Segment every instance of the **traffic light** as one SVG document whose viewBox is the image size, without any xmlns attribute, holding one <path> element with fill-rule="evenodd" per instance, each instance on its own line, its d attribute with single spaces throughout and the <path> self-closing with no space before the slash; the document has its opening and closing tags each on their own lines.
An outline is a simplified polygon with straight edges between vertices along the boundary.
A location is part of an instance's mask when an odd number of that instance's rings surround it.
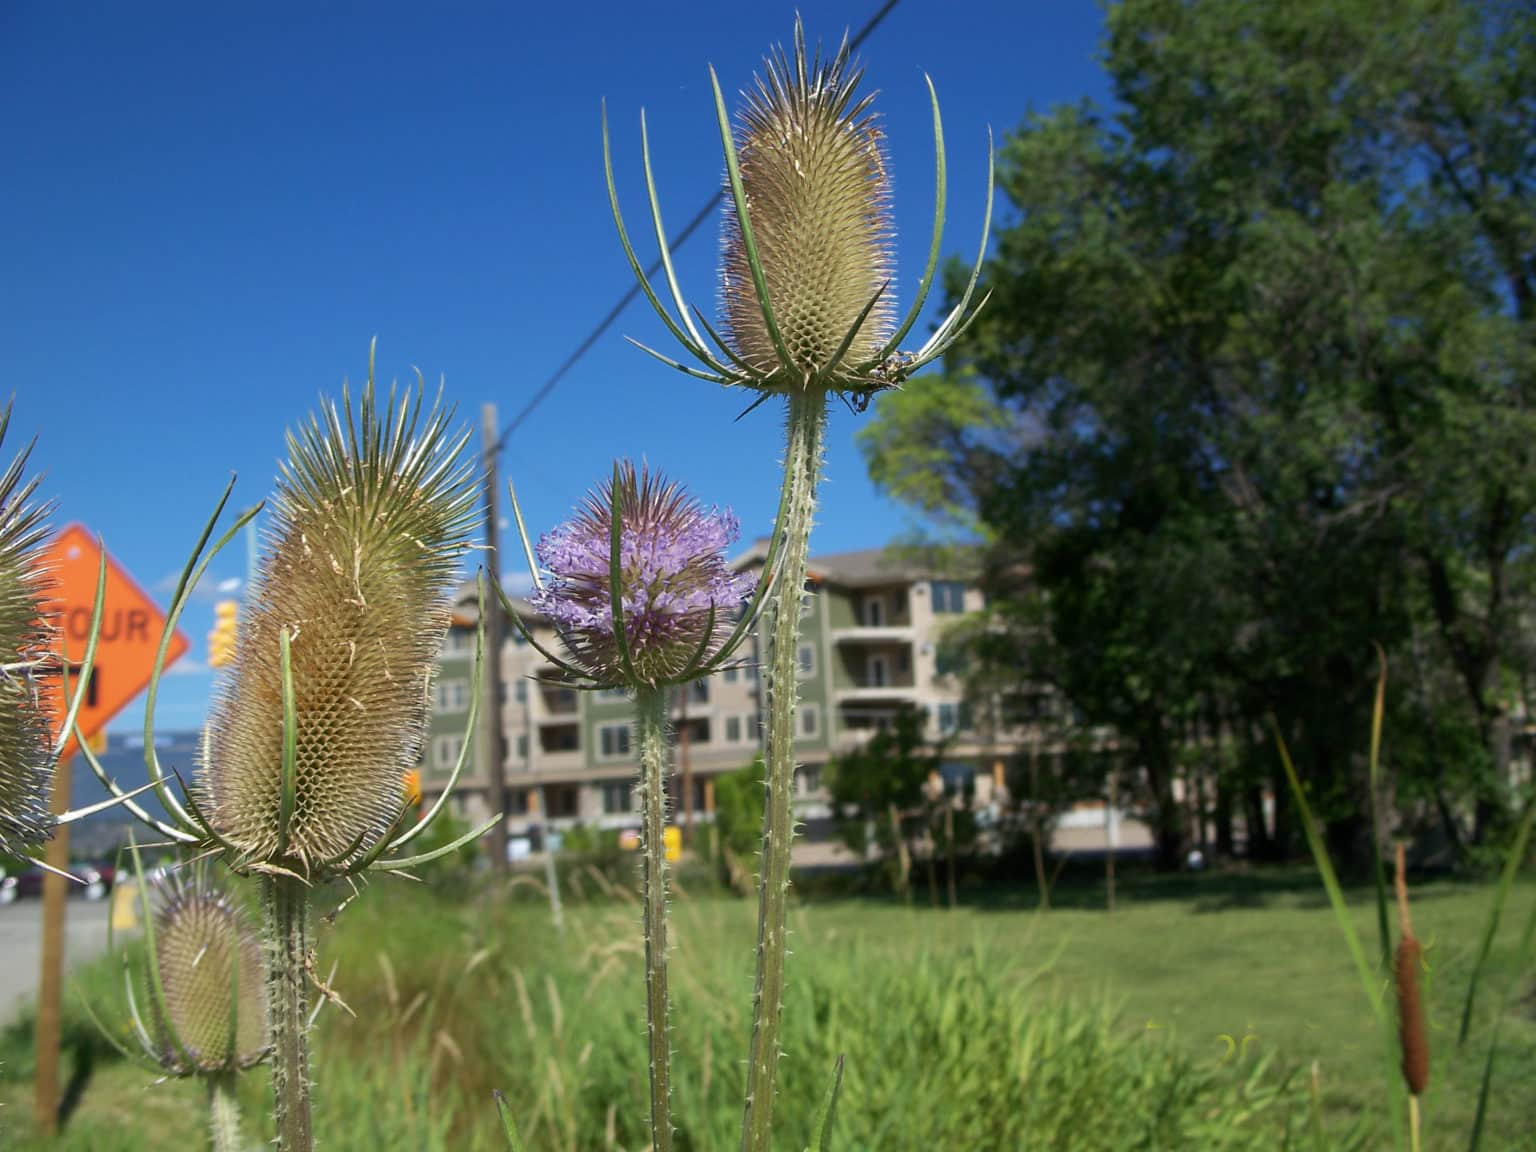
<svg viewBox="0 0 1536 1152">
<path fill-rule="evenodd" d="M 224 600 L 215 605 L 215 628 L 208 634 L 209 650 L 209 665 L 213 668 L 222 668 L 232 663 L 235 656 L 238 626 L 239 603 L 234 600 Z"/>
</svg>

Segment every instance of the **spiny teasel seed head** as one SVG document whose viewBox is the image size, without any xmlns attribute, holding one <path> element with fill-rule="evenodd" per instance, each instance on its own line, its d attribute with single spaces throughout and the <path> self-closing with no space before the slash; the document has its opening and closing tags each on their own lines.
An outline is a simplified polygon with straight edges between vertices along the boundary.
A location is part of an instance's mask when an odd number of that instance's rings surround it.
<svg viewBox="0 0 1536 1152">
<path fill-rule="evenodd" d="M 37 679 L 37 663 L 51 648 L 52 630 L 43 611 L 48 583 L 40 552 L 48 532 L 45 521 L 49 508 L 34 499 L 37 479 L 23 480 L 31 446 L 22 450 L 0 476 L 0 852 L 20 854 L 50 837 L 52 821 L 48 813 L 49 785 L 53 762 L 50 732 Z M 11 409 L 9 403 L 0 414 L 0 445 L 8 427 Z"/>
<path fill-rule="evenodd" d="M 817 378 L 823 387 L 842 391 L 836 377 L 878 357 L 894 330 L 893 229 L 890 214 L 890 182 L 871 95 L 854 100 L 862 70 L 850 63 L 846 45 L 829 61 L 807 60 L 803 32 L 797 20 L 793 60 L 778 48 L 769 57 L 741 112 L 735 143 L 751 228 L 779 334 L 800 378 L 788 380 L 758 297 L 740 219 L 729 207 L 725 215 L 722 296 L 726 344 L 753 372 L 778 381 L 782 390 Z M 854 325 L 861 325 L 840 359 L 837 354 Z"/>
<path fill-rule="evenodd" d="M 449 434 L 451 413 L 436 405 L 422 419 L 422 390 L 377 404 L 371 376 L 355 415 L 345 389 L 340 411 L 330 402 L 298 432 L 290 434 L 259 574 L 248 598 L 235 664 L 219 688 L 198 777 L 199 798 L 212 830 L 235 851 L 236 866 L 280 867 L 312 876 L 345 868 L 368 853 L 400 817 L 402 775 L 417 764 L 427 719 L 429 683 L 450 615 L 452 587 L 476 520 L 477 463 L 463 452 L 468 433 Z M 284 694 L 280 644 L 289 636 L 296 737 L 291 792 L 284 788 Z"/>
<path fill-rule="evenodd" d="M 533 606 L 554 621 L 574 665 L 594 683 L 607 687 L 653 687 L 695 677 L 729 654 L 721 649 L 734 627 L 737 613 L 754 586 L 755 576 L 731 572 L 722 551 L 739 536 L 739 524 L 729 510 L 707 509 L 679 486 L 626 460 L 617 467 L 616 478 L 585 498 L 574 519 L 541 537 L 536 551 L 552 578 L 532 599 Z M 618 511 L 620 543 L 618 599 L 623 618 L 623 641 L 628 654 L 628 668 L 613 626 L 612 531 L 614 508 Z"/>
<path fill-rule="evenodd" d="M 173 1075 L 233 1071 L 250 1067 L 264 1059 L 268 1045 L 266 1030 L 266 990 L 260 941 L 244 915 L 200 867 L 153 882 L 154 963 L 158 971 L 159 993 L 150 992 L 156 1060 Z"/>
</svg>

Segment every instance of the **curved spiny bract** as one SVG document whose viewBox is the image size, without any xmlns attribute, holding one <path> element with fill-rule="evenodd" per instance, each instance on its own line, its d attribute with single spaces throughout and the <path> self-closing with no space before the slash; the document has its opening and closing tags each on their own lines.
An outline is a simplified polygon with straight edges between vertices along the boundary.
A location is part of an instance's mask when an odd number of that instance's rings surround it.
<svg viewBox="0 0 1536 1152">
<path fill-rule="evenodd" d="M 417 765 L 427 719 L 429 683 L 450 612 L 450 591 L 475 523 L 476 462 L 462 455 L 467 433 L 449 435 L 450 413 L 435 405 L 423 418 L 421 392 L 377 404 L 371 376 L 356 414 L 344 389 L 341 410 L 329 404 L 288 440 L 290 458 L 282 467 L 265 556 L 247 605 L 235 666 L 218 694 L 198 781 L 199 799 L 211 830 L 234 852 L 235 865 L 313 875 L 345 870 L 372 853 L 400 817 L 402 773 Z M 284 634 L 292 680 L 293 774 L 285 778 Z"/>
<path fill-rule="evenodd" d="M 53 632 L 42 608 L 48 582 L 40 552 L 47 535 L 46 516 L 50 508 L 34 499 L 37 479 L 24 480 L 30 446 L 23 449 L 0 475 L 0 852 L 19 854 L 50 838 L 53 821 L 47 810 L 53 755 L 49 727 L 34 675 L 37 663 L 49 649 Z M 0 411 L 0 444 L 9 425 L 10 404 Z"/>
<path fill-rule="evenodd" d="M 160 988 L 151 994 L 155 1059 L 174 1075 L 239 1071 L 259 1063 L 267 1053 L 265 980 L 260 942 L 254 930 L 227 894 L 212 884 L 200 868 L 184 880 L 175 875 L 155 883 L 153 949 Z"/>
<path fill-rule="evenodd" d="M 860 75 L 843 48 L 830 62 L 806 60 L 803 34 L 797 23 L 794 58 L 776 49 L 745 102 L 736 136 L 741 181 L 746 193 L 758 256 L 778 330 L 776 342 L 759 299 L 739 217 L 729 210 L 724 217 L 723 304 L 726 345 L 755 373 L 783 378 L 793 388 L 837 373 L 840 365 L 856 365 L 877 359 L 894 329 L 895 298 L 886 288 L 893 275 L 890 183 L 870 96 L 853 100 Z M 793 372 L 782 366 L 779 340 L 790 355 Z"/>
</svg>

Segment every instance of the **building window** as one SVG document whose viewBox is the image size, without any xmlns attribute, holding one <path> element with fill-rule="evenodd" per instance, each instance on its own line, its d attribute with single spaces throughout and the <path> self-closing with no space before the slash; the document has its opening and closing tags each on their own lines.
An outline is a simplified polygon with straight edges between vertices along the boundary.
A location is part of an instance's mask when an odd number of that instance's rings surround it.
<svg viewBox="0 0 1536 1152">
<path fill-rule="evenodd" d="M 727 743 L 740 743 L 742 738 L 742 725 L 740 716 L 727 716 L 725 723 L 725 735 Z"/>
<path fill-rule="evenodd" d="M 443 655 L 466 655 L 472 650 L 472 632 L 468 629 L 454 627 L 449 629 L 444 638 L 441 651 Z"/>
<path fill-rule="evenodd" d="M 509 789 L 506 794 L 508 799 L 508 810 L 510 814 L 519 815 L 526 815 L 529 810 L 529 792 L 525 789 Z"/>
<path fill-rule="evenodd" d="M 607 688 L 601 690 L 598 694 L 600 699 L 607 700 L 625 700 L 628 696 L 628 690 L 623 688 Z"/>
<path fill-rule="evenodd" d="M 462 679 L 440 680 L 436 686 L 436 712 L 442 714 L 462 713 L 467 709 L 469 700 L 469 682 Z"/>
<path fill-rule="evenodd" d="M 937 710 L 937 725 L 940 733 L 947 734 L 955 731 L 958 725 L 958 706 L 953 703 L 940 703 Z"/>
<path fill-rule="evenodd" d="M 796 794 L 801 797 L 807 797 L 817 792 L 820 787 L 821 769 L 819 765 L 811 765 L 798 768 L 795 775 Z"/>
<path fill-rule="evenodd" d="M 950 613 L 960 613 L 964 611 L 964 583 L 959 581 L 942 581 L 936 580 L 931 582 L 932 609 L 935 614 Z"/>
<path fill-rule="evenodd" d="M 880 627 L 885 624 L 883 598 L 872 596 L 866 598 L 863 603 L 865 625 L 871 627 Z"/>
<path fill-rule="evenodd" d="M 807 679 L 813 677 L 816 671 L 815 650 L 813 646 L 803 643 L 798 649 L 797 674 L 798 679 Z"/>
<path fill-rule="evenodd" d="M 515 683 L 514 694 L 515 700 L 520 703 L 526 702 L 528 686 L 526 680 L 520 679 Z"/>
<path fill-rule="evenodd" d="M 632 789 L 629 781 L 604 783 L 601 788 L 603 810 L 605 814 L 619 814 L 632 812 Z"/>
<path fill-rule="evenodd" d="M 749 683 L 756 684 L 759 678 L 759 669 L 756 662 L 747 665 L 744 669 L 745 678 Z"/>
<path fill-rule="evenodd" d="M 464 745 L 464 737 L 457 735 L 442 735 L 432 738 L 432 767 L 440 771 L 450 771 L 456 763 Z"/>
<path fill-rule="evenodd" d="M 722 671 L 722 676 L 725 683 L 735 683 L 739 680 L 740 670 L 739 666 L 732 665 L 725 667 Z"/>
<path fill-rule="evenodd" d="M 751 713 L 745 718 L 748 741 L 760 742 L 762 738 L 762 726 L 760 716 L 756 713 Z"/>
<path fill-rule="evenodd" d="M 700 679 L 691 683 L 689 687 L 689 702 L 694 703 L 704 704 L 709 702 L 709 687 L 707 679 Z"/>
<path fill-rule="evenodd" d="M 610 759 L 628 756 L 630 752 L 630 726 L 626 724 L 602 726 L 599 731 L 601 757 Z"/>
<path fill-rule="evenodd" d="M 893 618 L 899 618 L 906 613 L 906 593 L 905 589 L 897 589 L 891 594 L 892 608 L 892 614 Z"/>
<path fill-rule="evenodd" d="M 798 710 L 800 731 L 803 736 L 811 737 L 817 735 L 819 724 L 819 711 L 816 705 L 802 703 Z"/>
<path fill-rule="evenodd" d="M 515 745 L 517 759 L 521 761 L 527 761 L 529 748 L 529 739 L 527 733 L 521 733 L 517 735 Z"/>
</svg>

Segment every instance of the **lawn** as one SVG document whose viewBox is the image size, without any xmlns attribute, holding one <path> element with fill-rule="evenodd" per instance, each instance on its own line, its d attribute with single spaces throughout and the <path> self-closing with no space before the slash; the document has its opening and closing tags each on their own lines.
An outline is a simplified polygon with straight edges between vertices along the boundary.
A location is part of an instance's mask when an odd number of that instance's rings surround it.
<svg viewBox="0 0 1536 1152">
<path fill-rule="evenodd" d="M 848 1053 L 837 1149 L 1229 1149 L 1310 1148 L 1306 1089 L 1316 1060 L 1332 1147 L 1392 1147 L 1382 1116 L 1386 1076 L 1381 1038 L 1334 921 L 1312 877 L 1290 872 L 1175 880 L 1128 877 L 1115 913 L 1091 907 L 1092 887 L 1063 889 L 1065 907 L 1039 914 L 1009 891 L 978 892 L 957 912 L 855 899 L 809 899 L 795 910 L 779 1125 L 781 1147 L 801 1149 L 836 1053 Z M 643 1014 L 636 908 L 620 896 L 569 905 L 564 936 L 557 938 L 542 904 L 523 898 L 450 899 L 394 882 L 377 886 L 320 933 L 323 967 L 340 960 L 337 988 L 359 1018 L 327 1008 L 318 1038 L 317 1123 L 329 1149 L 496 1149 L 489 1089 L 506 1088 L 533 1149 L 639 1148 L 644 1128 Z M 750 999 L 753 908 L 745 902 L 683 890 L 673 904 L 679 1148 L 733 1148 Z M 1513 978 L 1513 941 L 1536 896 L 1531 884 L 1512 896 L 1468 1049 L 1456 1051 L 1455 1022 L 1491 893 L 1483 888 L 1436 882 L 1415 891 L 1415 924 L 1428 949 L 1433 1078 L 1425 1101 L 1426 1149 L 1465 1149 L 1492 1012 Z M 59 1148 L 112 1152 L 178 1146 L 202 1132 L 195 1094 L 185 1083 L 149 1088 L 147 1075 L 82 1043 L 97 1059 Z M 1484 1150 L 1525 1149 L 1536 1118 L 1536 1041 L 1527 974 L 1521 1000 L 1505 1023 Z M 0 1141 L 27 1148 L 27 1037 L 14 1029 L 0 1048 Z M 1364 890 L 1352 893 L 1357 928 L 1375 956 L 1373 909 Z M 81 981 L 110 1005 L 112 968 L 100 965 Z M 258 1076 L 247 1087 L 254 1139 L 263 1087 Z"/>
</svg>

